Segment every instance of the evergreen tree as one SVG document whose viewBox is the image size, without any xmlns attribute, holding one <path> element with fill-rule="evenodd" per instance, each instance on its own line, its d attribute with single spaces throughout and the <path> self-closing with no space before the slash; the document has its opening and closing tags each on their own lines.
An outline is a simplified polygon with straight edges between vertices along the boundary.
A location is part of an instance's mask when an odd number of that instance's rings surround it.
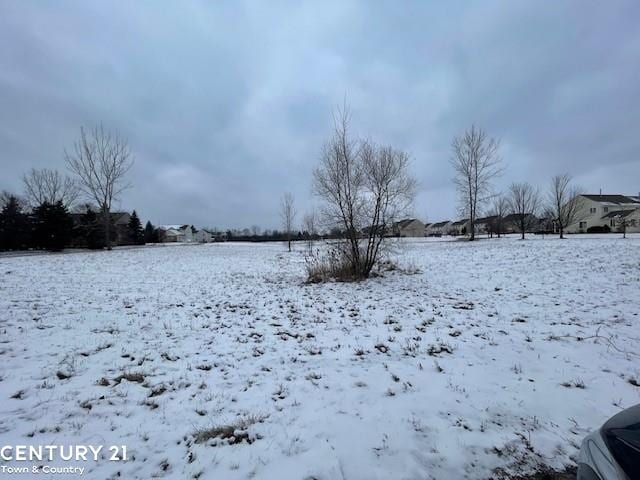
<svg viewBox="0 0 640 480">
<path fill-rule="evenodd" d="M 131 241 L 134 245 L 143 245 L 145 242 L 145 235 L 143 231 L 141 223 L 136 211 L 134 210 L 131 215 L 128 225 L 129 237 Z"/>
<path fill-rule="evenodd" d="M 105 241 L 104 224 L 100 220 L 97 214 L 96 214 L 89 205 L 82 221 L 85 229 L 86 243 L 87 248 L 92 249 L 102 249 L 105 245 Z"/>
<path fill-rule="evenodd" d="M 28 248 L 30 243 L 30 224 L 28 216 L 23 212 L 17 197 L 10 195 L 0 214 L 0 250 L 18 250 Z"/>
<path fill-rule="evenodd" d="M 52 204 L 45 201 L 33 210 L 34 231 L 33 232 L 33 242 L 36 247 L 52 251 L 59 251 L 68 246 L 71 242 L 73 223 L 72 219 L 67 209 L 61 201 Z"/>
<path fill-rule="evenodd" d="M 144 242 L 147 243 L 158 243 L 159 239 L 157 230 L 149 220 L 146 224 L 144 231 Z"/>
</svg>

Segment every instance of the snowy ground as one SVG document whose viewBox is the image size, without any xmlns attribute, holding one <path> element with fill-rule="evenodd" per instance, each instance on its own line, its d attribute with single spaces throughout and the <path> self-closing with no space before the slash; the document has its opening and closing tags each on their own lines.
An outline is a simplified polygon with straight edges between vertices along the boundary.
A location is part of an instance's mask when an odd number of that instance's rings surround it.
<svg viewBox="0 0 640 480">
<path fill-rule="evenodd" d="M 620 410 L 640 401 L 639 317 L 640 305 L 640 238 L 580 237 L 567 239 L 485 240 L 474 243 L 425 240 L 404 242 L 396 257 L 401 265 L 421 270 L 416 274 L 392 272 L 363 283 L 305 285 L 302 249 L 289 255 L 281 244 L 217 244 L 183 247 L 153 247 L 120 251 L 0 258 L 0 445 L 127 445 L 127 462 L 86 461 L 84 478 L 323 479 L 474 479 L 500 476 L 494 468 L 519 473 L 543 464 L 558 468 L 571 464 L 583 435 Z M 236 428 L 234 438 L 221 438 Z"/>
</svg>

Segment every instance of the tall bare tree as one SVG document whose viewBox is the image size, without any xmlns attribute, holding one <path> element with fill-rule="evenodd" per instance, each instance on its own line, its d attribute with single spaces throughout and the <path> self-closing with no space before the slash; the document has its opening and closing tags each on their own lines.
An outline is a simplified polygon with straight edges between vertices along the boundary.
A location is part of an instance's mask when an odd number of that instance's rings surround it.
<svg viewBox="0 0 640 480">
<path fill-rule="evenodd" d="M 571 185 L 571 175 L 566 174 L 556 175 L 552 178 L 548 195 L 549 207 L 555 221 L 559 229 L 560 239 L 564 238 L 564 230 L 570 225 L 576 222 L 581 209 L 581 204 L 579 196 L 582 192 L 581 188 Z"/>
<path fill-rule="evenodd" d="M 483 129 L 473 126 L 459 137 L 455 137 L 452 143 L 452 156 L 450 162 L 454 169 L 455 174 L 453 180 L 459 195 L 463 215 L 469 218 L 469 224 L 473 227 L 481 203 L 491 197 L 493 180 L 502 173 L 501 160 L 498 154 L 499 141 L 488 137 Z M 470 227 L 470 240 L 475 240 L 475 229 Z"/>
<path fill-rule="evenodd" d="M 124 179 L 133 164 L 133 157 L 126 140 L 118 135 L 104 130 L 102 126 L 98 126 L 87 132 L 81 127 L 80 134 L 80 139 L 75 143 L 72 152 L 65 151 L 66 160 L 70 169 L 78 178 L 79 186 L 86 196 L 97 204 L 103 217 L 106 249 L 111 249 L 110 235 L 111 223 L 110 214 L 113 201 L 118 198 L 122 191 L 130 186 Z"/>
<path fill-rule="evenodd" d="M 515 222 L 521 234 L 521 238 L 525 239 L 525 233 L 531 229 L 538 220 L 536 216 L 540 207 L 540 195 L 537 189 L 527 182 L 521 183 L 512 183 L 509 189 L 509 203 L 511 212 L 515 215 Z"/>
<path fill-rule="evenodd" d="M 31 206 L 34 207 L 46 202 L 52 205 L 60 201 L 68 208 L 72 208 L 80 194 L 80 190 L 76 182 L 71 178 L 62 174 L 56 170 L 44 168 L 42 169 L 32 169 L 22 177 L 25 189 L 25 194 Z"/>
<path fill-rule="evenodd" d="M 281 200 L 280 209 L 280 213 L 282 221 L 282 225 L 284 229 L 286 236 L 288 244 L 288 251 L 291 252 L 291 241 L 292 233 L 294 226 L 294 221 L 296 213 L 294 206 L 294 198 L 292 194 L 287 192 L 282 196 Z"/>
<path fill-rule="evenodd" d="M 499 239 L 504 229 L 504 218 L 508 215 L 509 209 L 509 203 L 507 198 L 502 194 L 496 194 L 492 200 L 492 206 L 489 212 L 489 215 L 494 217 L 490 224 L 491 233 L 496 233 Z"/>
<path fill-rule="evenodd" d="M 383 241 L 392 224 L 408 212 L 415 196 L 416 182 L 409 172 L 409 156 L 404 152 L 388 146 L 380 146 L 368 141 L 353 138 L 350 133 L 350 114 L 346 106 L 334 113 L 334 134 L 323 147 L 319 165 L 314 172 L 314 191 L 323 201 L 323 218 L 329 229 L 339 229 L 344 232 L 345 240 L 342 253 L 348 264 L 353 278 L 367 278 L 379 258 Z"/>
</svg>

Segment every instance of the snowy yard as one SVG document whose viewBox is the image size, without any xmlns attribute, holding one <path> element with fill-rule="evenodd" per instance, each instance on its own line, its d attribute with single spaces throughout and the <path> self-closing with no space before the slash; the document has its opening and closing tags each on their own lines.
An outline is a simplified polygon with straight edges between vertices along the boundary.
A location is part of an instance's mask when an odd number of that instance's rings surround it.
<svg viewBox="0 0 640 480">
<path fill-rule="evenodd" d="M 613 414 L 640 401 L 640 316 L 640 238 L 584 237 L 566 239 L 484 240 L 474 243 L 423 240 L 404 242 L 396 255 L 399 265 L 420 269 L 417 274 L 390 272 L 364 283 L 304 285 L 303 245 L 290 255 L 281 244 L 212 244 L 5 258 L 0 259 L 0 445 L 57 444 L 127 445 L 127 462 L 85 462 L 84 478 L 321 479 L 470 479 L 495 477 L 494 468 L 521 473 L 542 464 L 558 468 L 571 464 L 583 436 Z"/>
</svg>

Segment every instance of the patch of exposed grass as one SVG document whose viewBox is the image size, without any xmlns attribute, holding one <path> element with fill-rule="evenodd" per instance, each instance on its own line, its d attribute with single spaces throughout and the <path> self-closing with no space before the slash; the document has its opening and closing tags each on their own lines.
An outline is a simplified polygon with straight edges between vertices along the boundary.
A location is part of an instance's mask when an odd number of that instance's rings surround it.
<svg viewBox="0 0 640 480">
<path fill-rule="evenodd" d="M 26 390 L 22 389 L 14 393 L 10 398 L 15 399 L 23 399 L 26 392 Z"/>
<path fill-rule="evenodd" d="M 250 444 L 255 440 L 249 434 L 247 430 L 254 424 L 263 422 L 267 416 L 259 415 L 249 415 L 242 417 L 227 425 L 223 425 L 199 429 L 194 433 L 195 443 L 205 443 L 211 440 L 216 439 L 224 440 L 229 444 L 236 444 L 245 441 Z"/>
<path fill-rule="evenodd" d="M 443 353 L 453 354 L 453 349 L 449 344 L 443 343 L 439 343 L 441 344 L 434 344 L 429 346 L 427 350 L 428 355 L 433 356 L 437 356 Z"/>
<path fill-rule="evenodd" d="M 159 386 L 152 388 L 152 389 L 148 396 L 150 397 L 154 397 L 162 395 L 167 390 L 165 386 L 163 385 L 159 385 Z"/>
<path fill-rule="evenodd" d="M 130 382 L 139 383 L 143 383 L 145 379 L 145 375 L 140 372 L 135 373 L 131 372 L 125 372 L 120 375 L 113 380 L 116 385 L 120 384 L 122 380 L 126 380 Z"/>
</svg>

